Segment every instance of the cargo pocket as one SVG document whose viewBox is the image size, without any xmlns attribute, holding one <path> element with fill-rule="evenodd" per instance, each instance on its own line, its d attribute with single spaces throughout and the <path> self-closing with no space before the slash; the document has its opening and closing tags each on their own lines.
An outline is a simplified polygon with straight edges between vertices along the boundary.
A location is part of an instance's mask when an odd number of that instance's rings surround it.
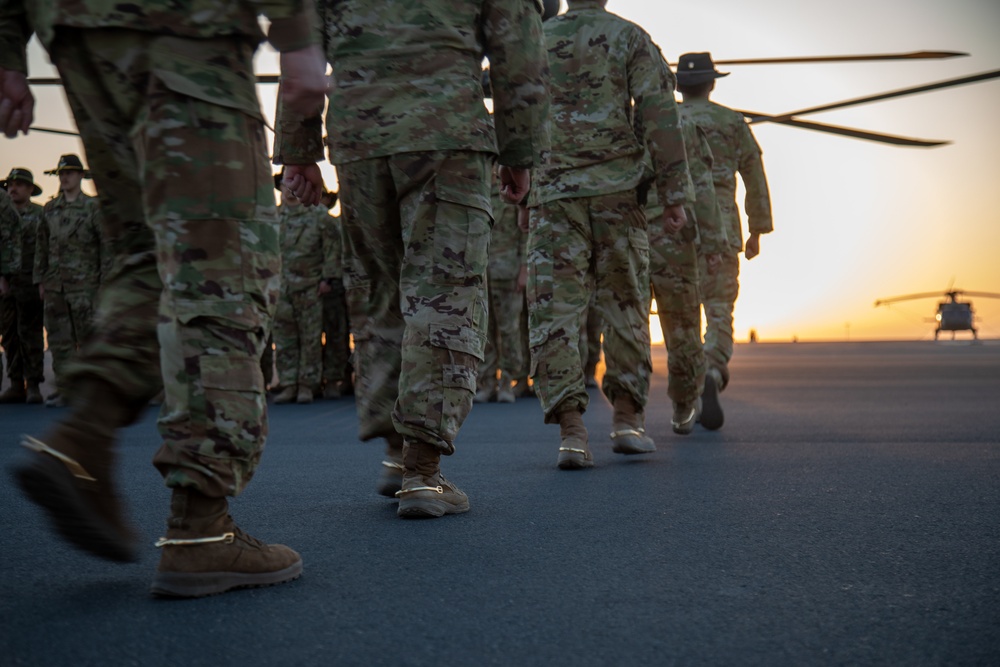
<svg viewBox="0 0 1000 667">
<path fill-rule="evenodd" d="M 433 326 L 429 332 L 429 340 L 441 374 L 438 382 L 432 382 L 431 394 L 428 398 L 426 414 L 428 428 L 435 430 L 443 442 L 452 444 L 472 406 L 472 399 L 476 389 L 476 371 L 483 358 L 485 337 L 470 327 L 449 327 Z"/>
<path fill-rule="evenodd" d="M 248 460 L 258 456 L 265 432 L 265 412 L 264 379 L 258 360 L 244 356 L 201 356 L 200 361 L 201 384 L 204 390 L 204 403 L 201 410 L 192 409 L 192 417 L 201 416 L 206 437 L 203 447 L 209 449 L 201 452 L 202 456 Z"/>
<path fill-rule="evenodd" d="M 434 262 L 430 279 L 434 284 L 443 285 L 470 286 L 483 283 L 486 274 L 491 227 L 493 221 L 488 193 L 489 181 L 480 181 L 452 174 L 438 174 L 435 180 L 434 249 Z"/>
</svg>

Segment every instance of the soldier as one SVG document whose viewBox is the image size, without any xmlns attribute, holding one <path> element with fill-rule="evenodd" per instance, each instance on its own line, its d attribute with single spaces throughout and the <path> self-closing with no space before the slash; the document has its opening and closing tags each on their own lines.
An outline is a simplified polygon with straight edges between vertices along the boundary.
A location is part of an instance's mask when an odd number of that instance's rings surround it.
<svg viewBox="0 0 1000 667">
<path fill-rule="evenodd" d="M 541 47 L 541 24 L 538 7 L 523 0 L 388 0 L 375 9 L 365 0 L 325 0 L 320 3 L 328 60 L 335 63 L 327 121 L 330 155 L 338 170 L 346 252 L 345 279 L 355 344 L 356 393 L 362 441 L 386 437 L 388 461 L 379 491 L 399 489 L 399 516 L 438 516 L 468 511 L 468 496 L 440 474 L 440 455 L 453 453 L 455 436 L 471 408 L 478 364 L 482 360 L 486 326 L 485 279 L 491 218 L 490 168 L 497 154 L 505 198 L 521 199 L 528 188 L 529 168 L 537 164 L 548 145 L 544 122 L 548 115 L 545 59 Z M 302 137 L 278 136 L 276 160 L 321 159 L 318 130 L 310 120 L 301 124 Z M 491 65 L 496 131 L 483 103 L 480 68 L 485 54 Z"/>
<path fill-rule="evenodd" d="M 6 189 L 19 215 L 18 225 L 6 232 L 11 243 L 16 245 L 19 261 L 11 273 L 5 276 L 6 287 L 2 289 L 3 307 L 2 335 L 7 356 L 7 370 L 11 385 L 0 396 L 0 403 L 20 403 L 39 404 L 44 402 L 39 388 L 44 379 L 43 303 L 33 282 L 33 260 L 35 253 L 37 230 L 43 214 L 43 207 L 32 202 L 30 198 L 42 195 L 42 190 L 33 180 L 32 171 L 15 167 L 0 185 Z"/>
<path fill-rule="evenodd" d="M 19 215 L 5 188 L 0 188 L 0 345 L 9 346 L 16 344 L 16 334 L 13 343 L 5 338 L 6 299 L 5 295 L 9 288 L 6 276 L 19 271 L 20 261 L 18 246 L 11 236 L 19 223 Z M 2 357 L 0 357 L 0 375 L 4 367 Z M 10 357 L 11 350 L 8 346 L 5 353 Z"/>
<path fill-rule="evenodd" d="M 700 256 L 700 289 L 707 322 L 704 345 L 707 367 L 700 422 L 706 429 L 715 430 L 723 426 L 724 416 L 718 395 L 729 383 L 728 363 L 733 353 L 733 334 L 732 315 L 739 288 L 739 254 L 743 249 L 743 233 L 736 198 L 736 172 L 740 174 L 746 190 L 745 204 L 750 234 L 746 242 L 745 256 L 748 261 L 760 253 L 760 235 L 773 231 L 769 192 L 761 157 L 761 150 L 742 114 L 709 100 L 716 79 L 729 74 L 717 71 L 709 53 L 687 53 L 680 57 L 677 70 L 678 87 L 683 99 L 680 109 L 682 120 L 696 125 L 706 132 L 714 159 L 714 184 L 728 241 L 724 251 L 715 255 L 701 251 Z"/>
<path fill-rule="evenodd" d="M 305 206 L 288 190 L 281 187 L 282 172 L 274 176 L 275 187 L 282 191 L 282 203 L 279 208 L 281 261 L 281 293 L 273 326 L 278 376 L 282 390 L 275 398 L 275 403 L 282 404 L 293 402 L 304 404 L 313 403 L 314 393 L 320 390 L 322 354 L 322 332 L 321 277 L 325 259 L 326 228 L 330 217 L 325 206 Z"/>
<path fill-rule="evenodd" d="M 322 325 L 324 337 L 323 354 L 323 398 L 334 399 L 353 394 L 353 383 L 350 359 L 350 325 L 343 276 L 343 242 L 340 216 L 327 215 L 324 231 L 324 266 L 320 288 L 322 296 Z M 333 208 L 338 198 L 337 192 L 324 194 L 323 204 L 328 210 Z"/>
<path fill-rule="evenodd" d="M 60 193 L 44 206 L 44 215 L 38 227 L 34 267 L 34 281 L 44 302 L 44 320 L 57 390 L 45 400 L 48 407 L 62 407 L 67 404 L 61 390 L 64 365 L 90 335 L 94 316 L 94 305 L 103 275 L 108 272 L 109 253 L 101 250 L 103 245 L 97 200 L 81 192 L 81 180 L 90 177 L 77 154 L 62 155 L 56 168 L 45 173 L 57 175 L 60 181 Z"/>
<path fill-rule="evenodd" d="M 513 383 L 525 362 L 521 331 L 521 316 L 524 305 L 524 283 L 519 281 L 525 260 L 526 235 L 520 229 L 517 222 L 517 207 L 503 203 L 500 197 L 498 183 L 494 177 L 495 183 L 492 202 L 495 221 L 491 234 L 487 283 L 489 314 L 484 361 L 479 365 L 476 402 L 514 403 L 516 399 L 513 388 Z"/>
<path fill-rule="evenodd" d="M 24 458 L 13 471 L 24 492 L 48 512 L 62 536 L 79 548 L 115 561 L 136 560 L 135 538 L 116 492 L 114 443 L 117 430 L 135 421 L 163 379 L 166 397 L 158 420 L 163 444 L 153 460 L 172 492 L 170 516 L 152 592 L 161 596 L 199 597 L 241 587 L 281 583 L 300 576 L 301 557 L 286 546 L 265 544 L 241 531 L 229 515 L 227 496 L 240 494 L 255 472 L 267 432 L 260 354 L 277 301 L 279 276 L 278 226 L 262 118 L 255 92 L 252 56 L 262 36 L 257 17 L 263 11 L 270 17 L 270 41 L 281 53 L 287 117 L 307 117 L 320 107 L 325 86 L 321 54 L 311 28 L 316 19 L 311 3 L 298 0 L 242 1 L 194 3 L 205 11 L 182 10 L 166 0 L 127 4 L 0 0 L 0 129 L 10 137 L 28 129 L 34 102 L 27 87 L 25 47 L 33 26 L 58 69 L 91 165 L 100 198 L 104 231 L 115 254 L 115 269 L 100 294 L 94 333 L 67 367 L 63 385 L 73 411 L 41 439 L 26 437 Z"/>
<path fill-rule="evenodd" d="M 547 423 L 559 423 L 561 432 L 558 466 L 563 469 L 585 468 L 594 465 L 582 416 L 588 404 L 579 341 L 583 313 L 588 307 L 592 288 L 597 290 L 596 305 L 605 322 L 606 371 L 602 389 L 614 406 L 612 442 L 616 453 L 635 454 L 655 451 L 655 445 L 644 433 L 644 410 L 651 370 L 648 322 L 648 256 L 647 223 L 637 197 L 637 186 L 648 177 L 643 155 L 649 151 L 667 228 L 675 234 L 686 222 L 683 207 L 690 197 L 690 181 L 673 92 L 673 78 L 663 66 L 660 52 L 641 28 L 604 10 L 605 0 L 569 0 L 569 12 L 544 23 L 553 94 L 553 146 L 560 148 L 534 181 L 530 212 L 528 280 L 532 375 Z"/>
</svg>

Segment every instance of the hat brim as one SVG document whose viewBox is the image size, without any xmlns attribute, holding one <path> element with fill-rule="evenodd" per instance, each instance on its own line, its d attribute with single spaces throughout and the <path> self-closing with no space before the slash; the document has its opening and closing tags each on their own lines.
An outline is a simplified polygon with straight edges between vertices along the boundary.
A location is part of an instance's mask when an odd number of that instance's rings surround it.
<svg viewBox="0 0 1000 667">
<path fill-rule="evenodd" d="M 83 172 L 83 179 L 91 179 L 92 177 L 90 170 L 80 167 L 63 167 L 50 170 L 43 172 L 47 175 L 57 175 L 64 171 L 79 171 Z"/>
<path fill-rule="evenodd" d="M 31 197 L 36 197 L 42 194 L 43 190 L 37 184 L 21 179 L 5 179 L 0 181 L 0 187 L 6 190 L 10 180 L 19 180 L 23 182 L 31 184 L 33 188 Z"/>
<path fill-rule="evenodd" d="M 730 72 L 706 71 L 687 72 L 681 71 L 676 74 L 678 83 L 684 85 L 697 85 L 709 82 L 719 78 L 729 76 Z"/>
</svg>

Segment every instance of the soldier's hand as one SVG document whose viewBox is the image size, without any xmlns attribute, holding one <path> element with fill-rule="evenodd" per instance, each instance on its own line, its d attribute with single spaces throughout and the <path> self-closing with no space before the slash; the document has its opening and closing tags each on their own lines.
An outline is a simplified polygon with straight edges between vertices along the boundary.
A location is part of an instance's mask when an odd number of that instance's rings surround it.
<svg viewBox="0 0 1000 667">
<path fill-rule="evenodd" d="M 528 208 L 523 206 L 518 206 L 517 215 L 517 223 L 519 228 L 522 233 L 528 233 L 530 220 Z"/>
<path fill-rule="evenodd" d="M 514 204 L 520 204 L 527 194 L 530 188 L 530 170 L 526 168 L 516 168 L 504 166 L 500 166 L 499 171 L 499 175 L 501 183 L 500 192 L 501 196 L 507 203 Z"/>
<path fill-rule="evenodd" d="M 281 100 L 284 108 L 302 118 L 308 118 L 322 114 L 323 106 L 328 87 L 328 81 L 326 75 L 326 62 L 321 49 L 317 44 L 303 49 L 281 53 L 280 58 L 281 80 Z"/>
<path fill-rule="evenodd" d="M 672 206 L 665 206 L 663 216 L 665 225 L 668 231 L 672 233 L 677 233 L 684 227 L 687 222 L 686 214 L 682 205 L 676 205 Z"/>
<path fill-rule="evenodd" d="M 34 98 L 28 85 L 25 74 L 0 67 L 0 130 L 9 138 L 15 138 L 19 132 L 27 134 L 33 120 Z"/>
<path fill-rule="evenodd" d="M 325 190 L 321 172 L 319 166 L 315 163 L 302 165 L 284 165 L 283 187 L 288 189 L 303 205 L 311 206 L 320 203 L 322 195 Z"/>
<path fill-rule="evenodd" d="M 760 238 L 760 234 L 756 233 L 751 233 L 746 241 L 744 253 L 747 260 L 753 259 L 755 257 L 760 254 L 760 247 L 759 242 Z"/>
</svg>

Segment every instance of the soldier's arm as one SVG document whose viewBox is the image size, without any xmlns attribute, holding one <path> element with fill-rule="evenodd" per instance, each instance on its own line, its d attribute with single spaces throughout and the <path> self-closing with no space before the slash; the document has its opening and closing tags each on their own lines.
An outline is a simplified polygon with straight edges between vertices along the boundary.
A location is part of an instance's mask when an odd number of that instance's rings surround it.
<svg viewBox="0 0 1000 667">
<path fill-rule="evenodd" d="M 511 168 L 525 169 L 540 165 L 550 147 L 548 123 L 549 113 L 548 65 L 538 4 L 532 0 L 516 0 L 512 1 L 487 0 L 483 5 L 483 30 L 493 92 L 495 125 L 499 152 L 498 164 Z"/>
<path fill-rule="evenodd" d="M 762 160 L 762 153 L 748 125 L 744 123 L 741 129 L 740 140 L 740 152 L 738 170 L 745 187 L 746 193 L 744 206 L 748 219 L 749 230 L 751 235 L 767 234 L 773 230 L 771 206 L 768 186 Z"/>
<path fill-rule="evenodd" d="M 627 67 L 629 91 L 634 103 L 634 113 L 645 144 L 653 161 L 659 202 L 666 207 L 690 204 L 695 200 L 674 92 L 675 81 L 658 48 L 645 33 L 637 30 L 630 35 L 629 56 Z"/>
<path fill-rule="evenodd" d="M 19 132 L 27 133 L 33 120 L 34 98 L 27 84 L 27 44 L 32 33 L 25 10 L 24 0 L 0 0 L 0 131 L 12 139 Z"/>
</svg>

